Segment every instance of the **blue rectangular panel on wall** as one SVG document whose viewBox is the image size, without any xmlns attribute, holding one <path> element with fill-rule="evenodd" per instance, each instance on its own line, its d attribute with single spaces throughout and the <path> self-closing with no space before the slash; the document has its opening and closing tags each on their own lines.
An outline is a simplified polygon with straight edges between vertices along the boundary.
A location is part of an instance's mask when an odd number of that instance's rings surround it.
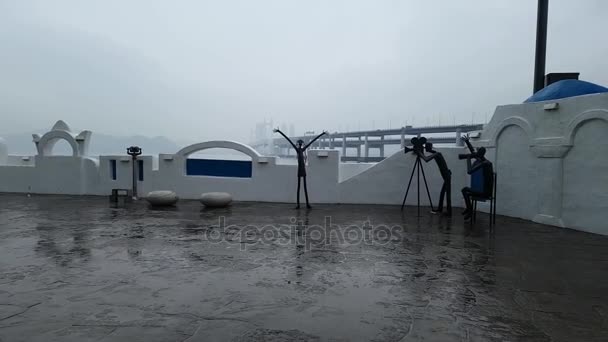
<svg viewBox="0 0 608 342">
<path fill-rule="evenodd" d="M 144 179 L 144 165 L 143 160 L 138 160 L 138 177 L 139 181 L 143 181 Z"/>
<path fill-rule="evenodd" d="M 187 159 L 186 164 L 186 175 L 197 176 L 235 177 L 242 178 L 252 178 L 252 161 L 228 160 L 202 159 Z"/>
<path fill-rule="evenodd" d="M 117 178 L 116 164 L 116 160 L 112 159 L 111 161 L 110 159 L 110 166 L 111 178 L 112 180 L 116 180 Z"/>
</svg>

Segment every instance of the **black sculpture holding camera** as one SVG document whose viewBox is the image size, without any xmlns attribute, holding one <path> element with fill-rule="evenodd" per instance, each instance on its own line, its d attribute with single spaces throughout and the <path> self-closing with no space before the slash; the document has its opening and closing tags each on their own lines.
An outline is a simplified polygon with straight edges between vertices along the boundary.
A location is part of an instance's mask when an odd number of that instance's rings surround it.
<svg viewBox="0 0 608 342">
<path fill-rule="evenodd" d="M 471 144 L 468 135 L 462 138 L 471 152 L 468 154 L 461 154 L 458 156 L 460 160 L 466 159 L 467 163 L 467 172 L 471 177 L 471 186 L 462 188 L 462 192 L 466 207 L 465 211 L 463 213 L 465 221 L 471 219 L 473 210 L 472 207 L 471 197 L 477 197 L 488 198 L 492 196 L 493 182 L 493 166 L 491 162 L 485 158 L 486 149 L 483 146 L 475 150 Z M 471 159 L 475 159 L 475 163 L 471 163 Z"/>
<path fill-rule="evenodd" d="M 306 200 L 306 205 L 309 210 L 310 208 L 309 199 L 307 190 L 306 173 L 306 156 L 305 151 L 318 139 L 322 136 L 328 132 L 324 131 L 320 134 L 314 138 L 307 144 L 303 146 L 304 142 L 302 140 L 298 140 L 295 145 L 279 128 L 273 130 L 273 131 L 282 135 L 292 146 L 295 150 L 297 155 L 298 167 L 298 174 L 297 197 L 297 204 L 296 209 L 300 209 L 300 183 L 303 178 L 305 196 Z"/>
<path fill-rule="evenodd" d="M 451 193 L 451 171 L 448 167 L 444 157 L 441 153 L 433 149 L 433 144 L 429 142 L 425 142 L 425 151 L 430 154 L 425 157 L 424 152 L 418 151 L 413 151 L 426 162 L 433 160 L 435 160 L 440 172 L 444 182 L 440 192 L 439 203 L 436 210 L 432 210 L 432 213 L 442 213 L 443 209 L 443 202 L 445 197 L 447 209 L 445 216 L 452 216 Z"/>
<path fill-rule="evenodd" d="M 132 158 L 132 193 L 133 199 L 137 199 L 137 187 L 136 166 L 137 156 L 138 156 L 142 154 L 142 150 L 140 147 L 136 146 L 132 146 L 127 148 L 127 154 L 131 156 Z"/>
<path fill-rule="evenodd" d="M 424 146 L 428 140 L 423 137 L 415 137 L 411 139 L 412 146 L 411 148 L 406 146 L 404 148 L 404 153 L 413 152 L 416 154 L 416 160 L 414 164 L 405 195 L 402 204 L 401 209 L 403 209 L 407 198 L 414 174 L 417 170 L 417 204 L 418 216 L 420 216 L 420 172 L 422 171 L 423 178 L 430 205 L 432 210 L 434 210 L 425 174 L 421 162 L 421 156 L 423 153 Z"/>
</svg>

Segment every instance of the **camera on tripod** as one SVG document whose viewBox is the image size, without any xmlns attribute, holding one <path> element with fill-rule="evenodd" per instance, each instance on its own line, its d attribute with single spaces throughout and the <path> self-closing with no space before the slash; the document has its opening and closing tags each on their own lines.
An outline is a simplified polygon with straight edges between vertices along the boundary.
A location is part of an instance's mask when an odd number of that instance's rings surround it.
<svg viewBox="0 0 608 342">
<path fill-rule="evenodd" d="M 413 152 L 411 151 L 418 153 L 422 153 L 424 149 L 424 145 L 426 144 L 427 140 L 425 137 L 415 137 L 410 140 L 412 147 L 409 147 L 405 146 L 404 149 L 404 153 Z"/>
<path fill-rule="evenodd" d="M 414 175 L 417 171 L 417 202 L 418 216 L 420 216 L 420 173 L 422 173 L 424 183 L 428 197 L 429 203 L 432 209 L 433 207 L 432 200 L 430 194 L 423 167 L 422 166 L 421 157 L 424 153 L 425 144 L 427 143 L 427 139 L 424 137 L 415 137 L 410 140 L 412 147 L 404 146 L 404 153 L 414 152 L 416 155 L 416 161 L 415 161 L 402 204 L 401 209 L 403 209 L 405 205 L 406 201 Z"/>
<path fill-rule="evenodd" d="M 459 154 L 458 157 L 459 160 L 468 159 L 477 158 L 478 156 L 478 154 L 476 153 L 469 153 L 467 154 Z"/>
</svg>

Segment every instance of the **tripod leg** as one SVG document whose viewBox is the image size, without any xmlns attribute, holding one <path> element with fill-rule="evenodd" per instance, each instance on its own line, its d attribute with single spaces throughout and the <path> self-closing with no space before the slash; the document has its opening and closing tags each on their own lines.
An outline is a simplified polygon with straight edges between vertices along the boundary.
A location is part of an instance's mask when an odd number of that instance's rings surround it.
<svg viewBox="0 0 608 342">
<path fill-rule="evenodd" d="M 405 205 L 406 200 L 409 192 L 413 177 L 414 173 L 416 170 L 416 163 L 415 163 L 413 168 L 412 171 L 408 184 L 407 188 L 402 204 L 401 209 L 403 209 Z"/>
<path fill-rule="evenodd" d="M 431 208 L 431 210 L 434 210 L 433 205 L 431 198 L 430 192 L 429 190 L 427 181 L 425 176 L 424 169 L 422 166 L 421 161 L 420 163 L 420 167 L 422 170 L 423 178 L 426 189 L 426 190 L 428 197 Z"/>
<path fill-rule="evenodd" d="M 418 156 L 416 161 L 417 165 L 417 212 L 418 218 L 420 215 L 420 174 L 421 162 L 419 157 Z"/>
</svg>

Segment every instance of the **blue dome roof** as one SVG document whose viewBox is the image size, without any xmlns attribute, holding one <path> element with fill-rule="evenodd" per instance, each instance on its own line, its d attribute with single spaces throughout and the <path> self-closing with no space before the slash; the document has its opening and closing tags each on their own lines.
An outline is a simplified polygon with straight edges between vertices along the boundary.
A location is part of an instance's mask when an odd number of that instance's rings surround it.
<svg viewBox="0 0 608 342">
<path fill-rule="evenodd" d="M 525 101 L 524 103 L 538 102 L 565 98 L 590 94 L 604 93 L 608 92 L 608 88 L 603 87 L 599 85 L 584 81 L 569 79 L 568 80 L 564 80 L 553 83 L 537 92 Z"/>
</svg>

